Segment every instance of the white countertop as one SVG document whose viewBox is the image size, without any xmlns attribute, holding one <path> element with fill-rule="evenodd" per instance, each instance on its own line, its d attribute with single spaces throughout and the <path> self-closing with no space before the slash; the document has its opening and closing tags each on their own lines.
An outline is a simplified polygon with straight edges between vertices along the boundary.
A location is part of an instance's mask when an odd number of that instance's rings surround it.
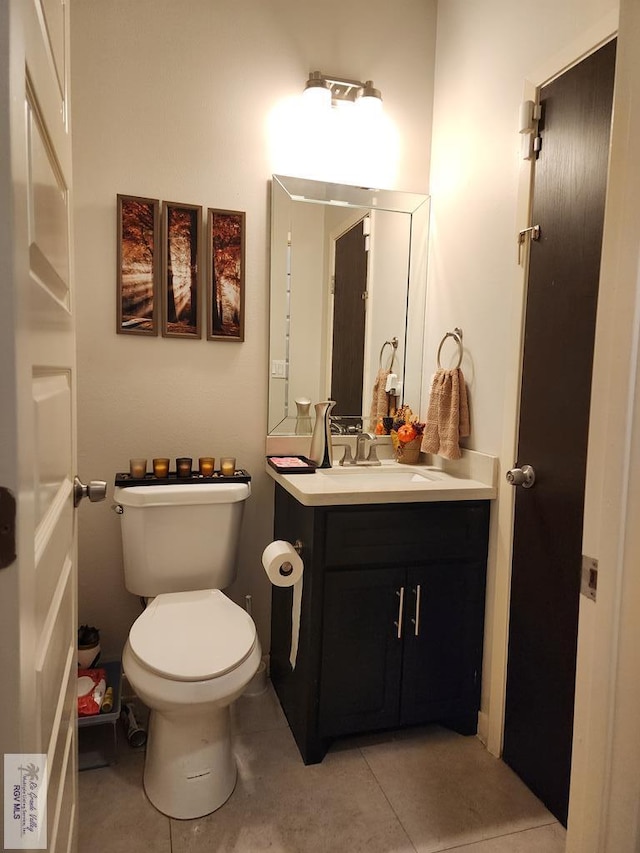
<svg viewBox="0 0 640 853">
<path fill-rule="evenodd" d="M 392 460 L 383 460 L 381 466 L 361 468 L 341 467 L 335 463 L 332 469 L 319 469 L 313 474 L 280 474 L 267 463 L 266 468 L 268 474 L 304 506 L 320 506 L 476 500 L 491 500 L 497 497 L 497 458 L 465 449 L 462 460 L 451 462 L 436 457 L 432 465 L 405 465 Z"/>
</svg>

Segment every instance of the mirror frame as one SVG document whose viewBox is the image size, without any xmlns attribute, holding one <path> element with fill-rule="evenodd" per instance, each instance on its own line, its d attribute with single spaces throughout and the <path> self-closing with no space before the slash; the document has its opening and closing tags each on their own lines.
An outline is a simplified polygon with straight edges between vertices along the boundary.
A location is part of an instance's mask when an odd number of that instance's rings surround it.
<svg viewBox="0 0 640 853">
<path fill-rule="evenodd" d="M 268 434 L 273 435 L 296 435 L 296 412 L 292 411 L 288 399 L 289 349 L 286 344 L 290 337 L 291 305 L 291 225 L 295 205 L 300 203 L 348 208 L 365 213 L 371 211 L 397 212 L 408 216 L 408 248 L 406 260 L 407 275 L 405 320 L 403 338 L 398 334 L 403 384 L 402 402 L 408 402 L 416 412 L 421 410 L 421 404 L 427 276 L 427 255 L 430 197 L 424 194 L 359 187 L 273 174 L 271 186 L 270 324 L 268 418 Z M 353 413 L 354 423 L 368 428 L 369 412 Z M 276 209 L 286 201 L 289 207 L 283 210 Z M 274 411 L 276 399 L 280 396 L 278 411 Z M 276 384 L 283 383 L 282 392 Z M 340 420 L 349 420 L 345 415 Z"/>
</svg>

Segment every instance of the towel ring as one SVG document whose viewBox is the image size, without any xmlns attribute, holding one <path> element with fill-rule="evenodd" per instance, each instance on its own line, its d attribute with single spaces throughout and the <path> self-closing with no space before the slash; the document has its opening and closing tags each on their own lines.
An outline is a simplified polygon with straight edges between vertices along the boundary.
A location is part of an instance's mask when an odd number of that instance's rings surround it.
<svg viewBox="0 0 640 853">
<path fill-rule="evenodd" d="M 463 355 L 462 335 L 462 331 L 460 328 L 456 327 L 453 332 L 446 332 L 441 341 L 437 353 L 437 366 L 440 370 L 442 368 L 440 359 L 442 348 L 447 338 L 453 338 L 457 344 L 459 353 L 458 361 L 454 369 L 458 369 L 462 363 Z"/>
<path fill-rule="evenodd" d="M 384 350 L 386 346 L 392 346 L 392 354 L 391 361 L 389 367 L 389 371 L 391 371 L 395 360 L 398 343 L 398 339 L 395 335 L 391 340 L 384 342 L 380 351 L 379 362 L 379 369 L 382 369 L 382 361 Z"/>
</svg>

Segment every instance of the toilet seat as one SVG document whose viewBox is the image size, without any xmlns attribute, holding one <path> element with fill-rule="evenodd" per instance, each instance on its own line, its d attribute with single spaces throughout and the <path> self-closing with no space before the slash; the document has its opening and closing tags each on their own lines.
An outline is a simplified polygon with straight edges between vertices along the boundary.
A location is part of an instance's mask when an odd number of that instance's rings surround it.
<svg viewBox="0 0 640 853">
<path fill-rule="evenodd" d="M 132 651 L 142 664 L 159 675 L 177 681 L 200 681 L 216 678 L 236 668 L 248 658 L 256 642 L 256 629 L 251 617 L 219 590 L 199 590 L 195 591 L 159 594 L 148 606 L 131 628 L 129 642 Z"/>
</svg>

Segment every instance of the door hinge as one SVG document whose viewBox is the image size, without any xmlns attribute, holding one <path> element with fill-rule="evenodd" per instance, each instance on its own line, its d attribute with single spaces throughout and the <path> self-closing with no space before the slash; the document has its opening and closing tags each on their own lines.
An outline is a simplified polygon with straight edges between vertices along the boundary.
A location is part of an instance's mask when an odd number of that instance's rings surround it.
<svg viewBox="0 0 640 853">
<path fill-rule="evenodd" d="M 521 156 L 523 160 L 531 160 L 540 149 L 540 145 L 541 141 L 538 135 L 538 129 L 539 121 L 542 115 L 542 106 L 531 100 L 523 101 L 520 107 L 519 126 L 519 132 L 521 136 Z"/>
<path fill-rule="evenodd" d="M 330 292 L 331 294 L 335 294 L 335 288 L 336 282 L 335 275 L 331 275 L 330 286 Z"/>
<path fill-rule="evenodd" d="M 541 229 L 540 225 L 534 225 L 519 231 L 517 239 L 518 251 L 518 264 L 522 264 L 522 247 L 525 241 L 526 235 L 529 233 L 532 241 L 539 241 L 541 237 Z"/>
<path fill-rule="evenodd" d="M 519 133 L 532 133 L 536 131 L 538 122 L 542 115 L 542 105 L 530 100 L 521 102 L 519 118 Z"/>
<path fill-rule="evenodd" d="M 16 558 L 16 540 L 15 536 L 16 518 L 16 502 L 15 498 L 10 490 L 4 487 L 0 487 L 0 569 L 5 568 L 12 564 Z"/>
<path fill-rule="evenodd" d="M 581 593 L 581 594 L 596 602 L 597 594 L 598 570 L 598 560 L 582 554 Z"/>
</svg>

